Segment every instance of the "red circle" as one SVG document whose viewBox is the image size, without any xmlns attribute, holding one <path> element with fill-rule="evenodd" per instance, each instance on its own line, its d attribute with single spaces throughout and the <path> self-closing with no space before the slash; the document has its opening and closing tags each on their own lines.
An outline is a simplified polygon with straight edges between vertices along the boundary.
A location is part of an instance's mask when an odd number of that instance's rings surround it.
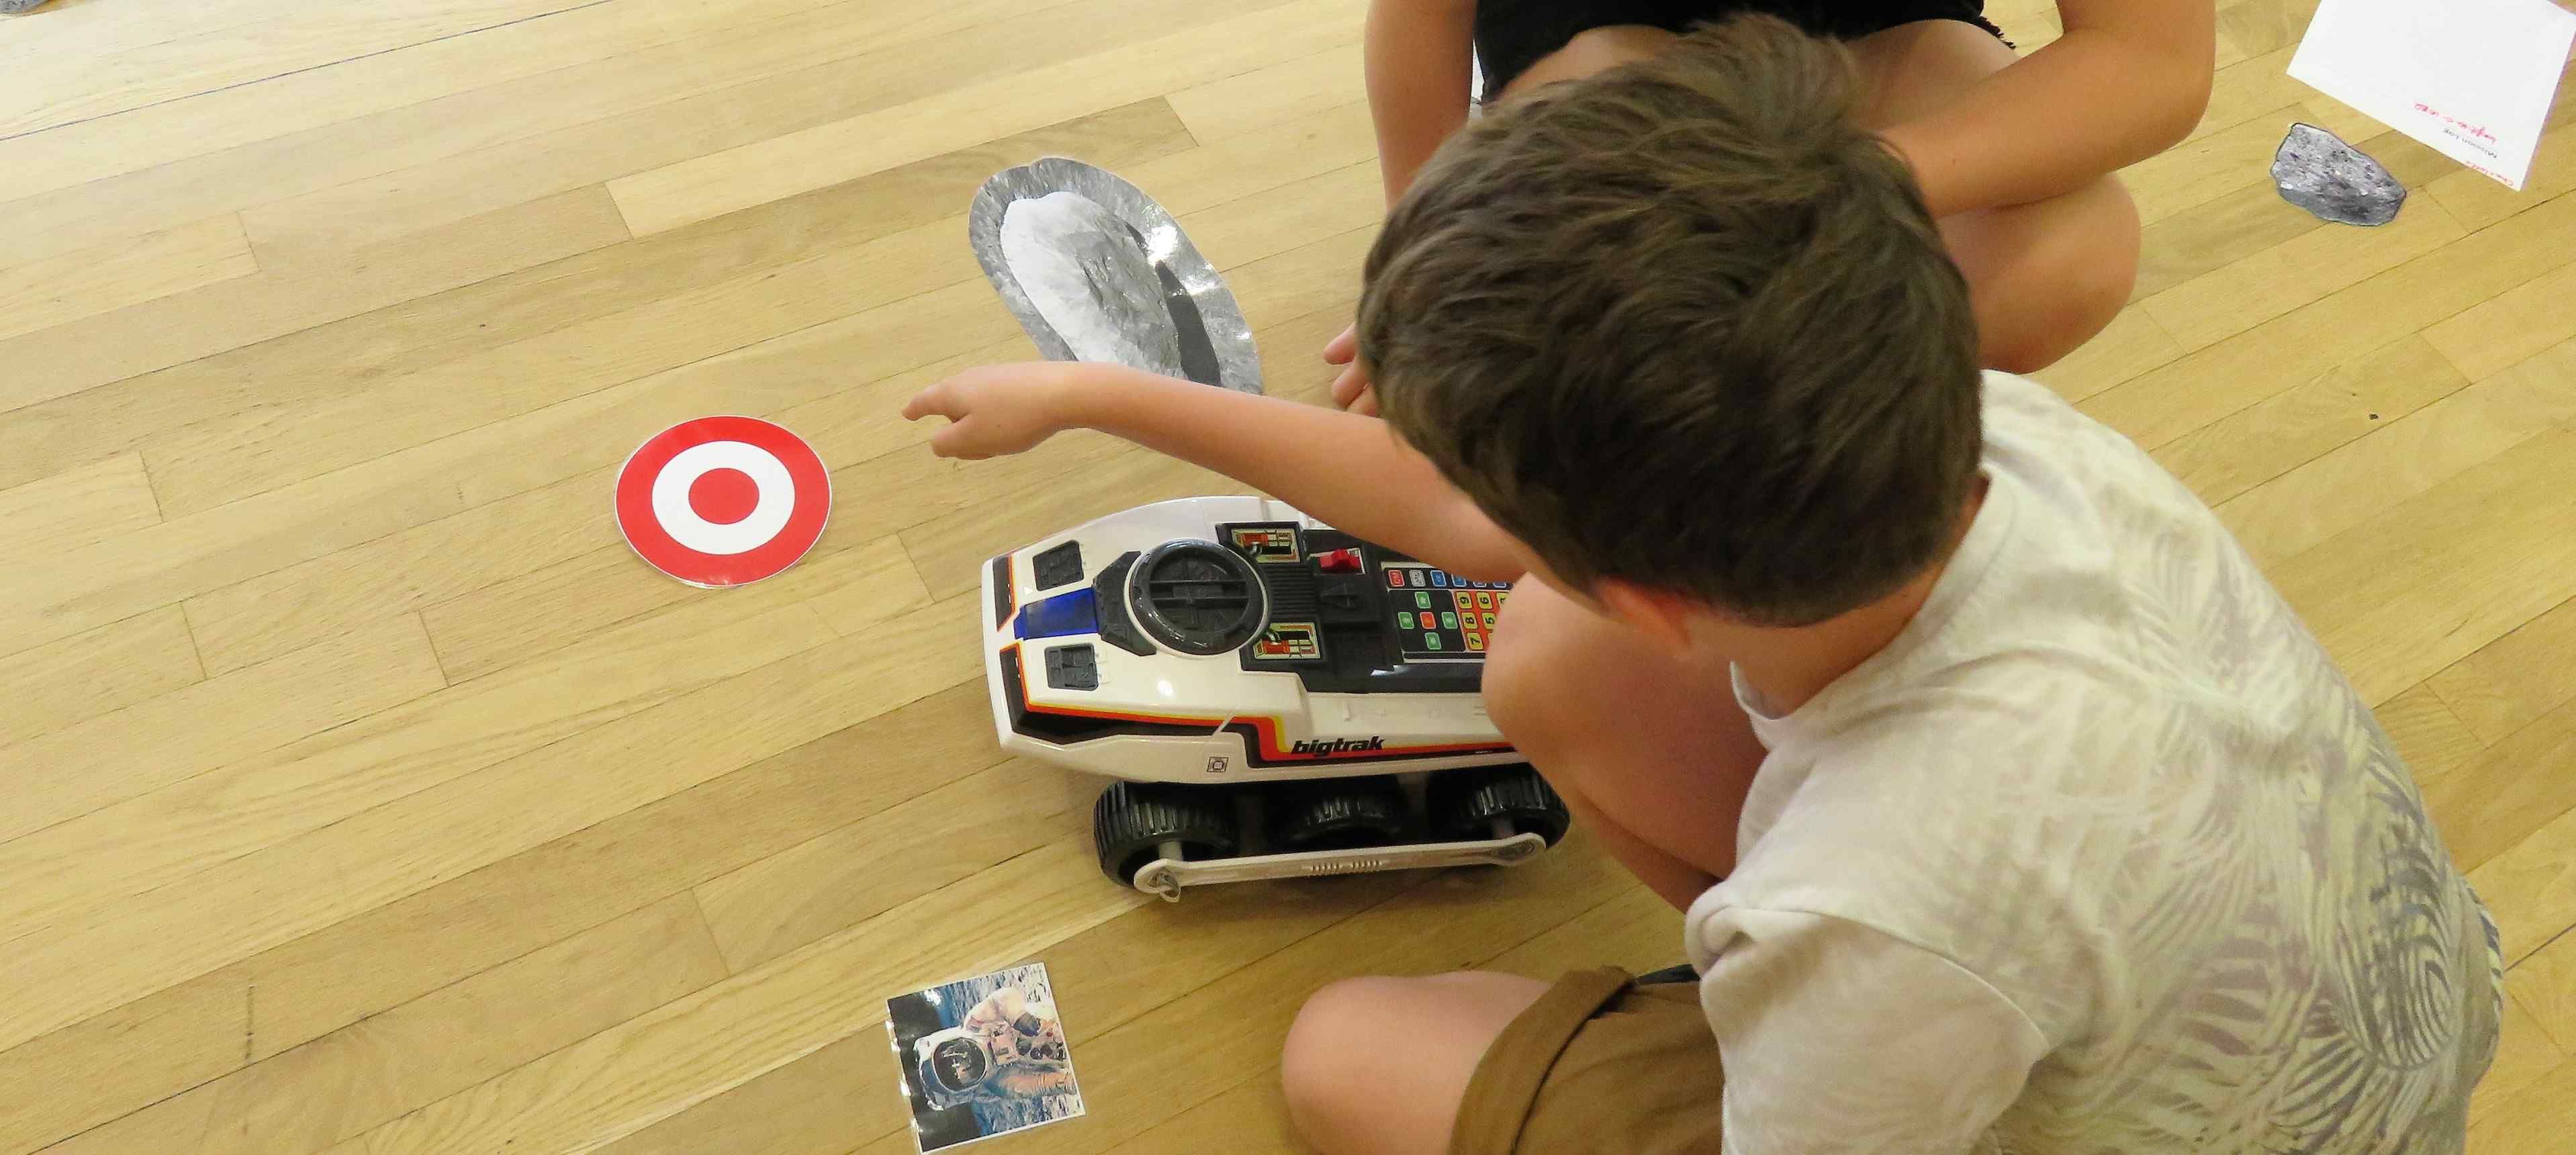
<svg viewBox="0 0 2576 1155">
<path fill-rule="evenodd" d="M 646 563 L 678 580 L 708 588 L 732 587 L 772 576 L 793 564 L 819 540 L 831 508 L 831 478 L 819 457 L 800 437 L 770 422 L 743 416 L 711 416 L 683 422 L 644 441 L 621 468 L 615 486 L 613 507 L 621 533 Z M 739 441 L 769 453 L 787 469 L 794 491 L 790 517 L 777 534 L 764 544 L 739 554 L 711 555 L 682 546 L 661 526 L 652 508 L 653 484 L 669 460 L 692 446 L 720 441 Z M 719 521 L 697 504 L 701 485 L 691 484 L 691 508 L 712 522 Z M 710 470 L 707 477 L 726 472 L 751 480 L 734 470 Z M 749 503 L 733 521 L 749 515 Z"/>
<path fill-rule="evenodd" d="M 759 495 L 757 485 L 749 475 L 737 469 L 718 468 L 700 475 L 691 485 L 688 495 L 689 506 L 700 517 L 713 524 L 729 525 L 747 518 L 756 508 Z"/>
</svg>

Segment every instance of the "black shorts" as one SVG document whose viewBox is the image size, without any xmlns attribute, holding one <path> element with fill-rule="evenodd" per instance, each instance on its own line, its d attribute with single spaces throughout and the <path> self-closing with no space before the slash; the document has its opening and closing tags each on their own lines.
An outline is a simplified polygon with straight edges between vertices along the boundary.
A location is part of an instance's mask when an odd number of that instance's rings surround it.
<svg viewBox="0 0 2576 1155">
<path fill-rule="evenodd" d="M 1984 0 L 1479 0 L 1473 36 L 1484 73 L 1484 93 L 1490 99 L 1533 64 L 1565 46 L 1576 34 L 1594 28 L 1618 25 L 1646 25 L 1684 34 L 1701 24 L 1749 11 L 1779 16 L 1815 36 L 1852 40 L 1892 27 L 1925 20 L 1947 19 L 1970 23 L 2000 37 L 2002 32 L 1983 16 Z"/>
</svg>

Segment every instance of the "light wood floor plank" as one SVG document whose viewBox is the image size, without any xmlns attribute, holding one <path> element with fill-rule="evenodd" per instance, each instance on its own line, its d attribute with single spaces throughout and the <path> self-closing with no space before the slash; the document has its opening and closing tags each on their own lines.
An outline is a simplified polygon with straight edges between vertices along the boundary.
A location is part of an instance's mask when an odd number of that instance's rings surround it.
<svg viewBox="0 0 2576 1155">
<path fill-rule="evenodd" d="M 641 67 L 662 66 L 667 79 L 677 59 L 709 60 L 711 43 L 756 35 L 766 24 L 814 45 L 844 27 L 860 43 L 924 38 L 1026 7 L 1012 0 L 981 0 L 980 4 L 908 2 L 852 4 L 845 0 L 745 0 L 720 6 L 676 5 L 648 0 L 612 0 L 249 83 L 37 133 L 0 140 L 0 202 L 30 196 L 470 93 L 582 67 L 596 92 L 609 60 Z M 508 118 L 482 117 L 485 132 L 504 127 L 533 132 L 589 110 L 574 101 L 520 99 Z M 702 66 L 685 79 L 692 89 L 705 87 L 726 72 Z M 842 11 L 817 15 L 812 10 L 838 6 Z M 686 44 L 686 55 L 666 48 Z"/>
<path fill-rule="evenodd" d="M 1209 142 L 1243 136 L 1275 125 L 1350 104 L 1352 95 L 1361 90 L 1362 62 L 1357 26 L 1353 26 L 1351 43 L 1302 58 L 1271 65 L 1171 93 L 1167 99 L 1195 137 Z"/>
<path fill-rule="evenodd" d="M 843 615 L 852 632 L 927 603 L 927 596 L 898 545 L 889 538 L 721 600 L 702 600 L 592 636 L 533 663 L 477 678 L 121 803 L 99 808 L 0 847 L 0 940 L 289 839 L 818 645 L 835 636 L 809 602 L 847 592 L 873 616 Z"/>
<path fill-rule="evenodd" d="M 550 1150 L 580 1150 L 628 1134 L 865 1029 L 882 1029 L 885 994 L 1017 959 L 1152 899 L 1139 893 L 1096 886 L 1086 839 L 1026 854 L 745 974 L 729 979 L 412 1113 L 332 1149 L 336 1155 L 490 1149 L 511 1141 Z M 951 913 L 991 903 L 1011 903 L 1021 915 L 960 928 Z"/>
<path fill-rule="evenodd" d="M 0 963 L 0 1043 L 12 1045 L 419 892 L 439 882 L 713 779 L 744 765 L 916 700 L 923 684 L 950 686 L 974 674 L 973 654 L 954 642 L 976 614 L 970 597 L 904 615 L 876 630 L 834 641 L 632 714 L 621 726 L 597 728 L 403 798 L 310 834 L 234 860 L 24 939 Z M 471 840 L 451 836 L 459 828 L 478 831 Z"/>
<path fill-rule="evenodd" d="M 2475 872 L 2576 807 L 2576 705 L 2563 706 L 2490 746 L 2486 751 L 2423 787 L 2425 800 L 2444 835 L 2456 864 Z M 2554 839 L 2532 853 L 2546 854 Z M 2518 936 L 2535 928 L 2516 928 Z"/>
<path fill-rule="evenodd" d="M 0 749 L 197 683 L 204 677 L 181 609 L 174 606 L 134 616 L 45 646 L 0 659 L 0 701 L 9 705 L 0 715 Z"/>
<path fill-rule="evenodd" d="M 2499 1106 L 2564 1062 L 2566 1057 L 2519 1002 L 2508 998 L 2504 1010 L 2502 1033 L 2497 1057 L 2472 1095 L 2471 1118 L 2473 1125 L 2481 1123 Z M 2487 1148 L 2471 1147 L 2482 1154 Z"/>
<path fill-rule="evenodd" d="M 1098 781 L 1058 768 L 1015 759 L 697 886 L 694 891 L 731 971 L 746 972 L 884 910 L 889 900 L 908 901 L 910 888 L 931 889 L 922 879 L 964 876 L 1059 840 L 1077 840 L 1087 832 Z"/>
<path fill-rule="evenodd" d="M 2435 779 L 2484 750 L 2487 744 L 2461 721 L 2426 681 L 2377 705 L 2373 712 L 2418 783 Z"/>
<path fill-rule="evenodd" d="M 1066 150 L 1107 161 L 1134 160 L 1128 175 L 1154 189 L 1196 231 L 1248 231 L 1273 238 L 1294 236 L 1300 203 L 1286 199 L 1276 219 L 1239 211 L 1228 218 L 1204 220 L 1201 211 L 1349 164 L 1366 117 L 1335 109 L 1303 133 L 1318 145 L 1273 164 L 1246 165 L 1241 145 L 1167 153 L 1184 136 L 1167 111 L 1156 102 L 923 166 L 902 184 L 870 177 L 799 211 L 737 214 L 785 218 L 761 240 L 788 243 L 809 233 L 805 258 L 782 265 L 747 261 L 732 278 L 710 278 L 702 265 L 649 304 L 549 330 L 315 404 L 257 409 L 180 431 L 147 447 L 171 508 L 194 509 L 432 437 L 472 428 L 659 370 L 679 366 L 916 293 L 978 276 L 971 255 L 955 240 L 962 226 L 957 217 L 982 173 L 1050 151 Z M 918 348 L 926 358 L 969 348 L 893 344 L 878 336 L 872 360 Z M 868 233 L 820 222 L 846 219 L 919 224 Z M 1009 325 L 988 295 L 969 292 L 982 318 Z M 854 235 L 848 247 L 832 245 L 835 234 Z"/>
<path fill-rule="evenodd" d="M 445 685 L 417 618 L 393 619 L 225 676 L 216 677 L 0 750 L 0 775 L 10 782 L 11 803 L 0 815 L 0 844 L 225 764 L 431 693 Z"/>
<path fill-rule="evenodd" d="M 223 215 L 97 248 L 78 251 L 0 269 L 0 340 L 208 285 L 252 275 L 259 271 L 237 216 Z"/>
<path fill-rule="evenodd" d="M 1002 79 L 618 179 L 609 185 L 630 228 L 640 236 L 736 211 L 1070 116 L 1094 112 L 1178 86 L 1211 80 L 1331 48 L 1361 8 L 1350 0 L 1298 0 L 1275 8 Z"/>
<path fill-rule="evenodd" d="M 2430 684 L 2470 729 L 2492 743 L 2576 697 L 2576 601 L 2565 602 L 2451 666 L 2430 680 Z"/>
<path fill-rule="evenodd" d="M 2576 415 L 2576 341 L 2515 368 L 2437 399 L 2391 421 L 2391 411 L 2364 410 L 2368 434 L 2282 473 L 2219 506 L 2220 517 L 2255 558 L 2268 563 L 2291 556 L 2363 524 L 2405 499 L 2427 492 L 2519 445 L 2551 434 Z M 2440 390 L 2456 378 L 2444 365 L 2403 378 L 2415 389 Z M 2335 420 L 2318 422 L 2308 440 L 2322 440 L 2340 426 L 2353 426 L 2349 400 Z M 2304 407 L 2304 397 L 2279 408 Z"/>
<path fill-rule="evenodd" d="M 417 231 L 411 197 L 488 191 L 464 216 L 582 186 L 671 157 L 765 138 L 905 98 L 921 86 L 951 83 L 960 71 L 1006 69 L 1010 60 L 1058 42 L 1097 47 L 1125 37 L 1128 20 L 1161 12 L 1132 6 L 1177 0 L 1092 0 L 1088 22 L 1069 21 L 1042 4 L 1012 21 L 959 25 L 932 16 L 916 22 L 948 33 L 915 48 L 897 40 L 916 0 L 892 8 L 843 2 L 835 8 L 727 30 L 721 36 L 608 58 L 174 161 L 0 204 L 0 263 L 10 263 L 128 236 L 222 211 L 245 210 L 414 169 L 406 179 L 383 181 L 369 194 L 385 200 L 374 238 Z M 581 162 L 619 154 L 620 141 L 649 159 L 566 177 L 546 156 Z M 533 164 L 537 182 L 507 180 L 513 155 Z M 889 60 L 867 54 L 892 43 L 909 49 L 890 58 L 907 70 L 888 78 Z M 989 18 L 993 0 L 942 8 Z M 874 13 L 895 17 L 891 31 Z"/>
<path fill-rule="evenodd" d="M 2532 1021 L 2562 1054 L 2576 1049 L 2576 936 L 2561 935 L 2556 941 L 2520 961 L 2507 976 L 2509 997 L 2530 1015 Z"/>
<path fill-rule="evenodd" d="M 575 102 L 586 111 L 566 124 L 396 147 L 359 178 L 276 198 L 244 214 L 260 252 L 339 248 L 431 227 L 444 222 L 855 116 L 885 112 L 934 92 L 1114 45 L 1138 22 L 1202 23 L 1258 0 L 1189 5 L 1173 0 L 1083 0 L 1054 3 L 998 20 L 991 0 L 957 11 L 983 21 L 960 23 L 956 16 L 888 23 L 872 5 L 845 4 L 741 32 L 737 47 L 712 57 L 703 43 L 603 62 L 614 71 L 570 92 L 561 73 L 531 79 L 542 106 Z M 1013 127 L 963 135 L 952 147 L 906 159 L 923 159 L 1131 102 L 1112 101 L 1064 109 Z M 495 94 L 480 92 L 458 98 L 487 104 Z M 672 72 L 704 81 L 673 84 Z"/>
<path fill-rule="evenodd" d="M 2566 1060 L 2518 1093 L 2494 1103 L 2486 1115 L 2471 1124 L 2466 1149 L 2484 1155 L 2551 1155 L 2563 1149 L 2564 1137 L 2576 1128 L 2576 1060 Z"/>
<path fill-rule="evenodd" d="M 840 1155 L 850 1149 L 852 1135 L 883 1121 L 883 1103 L 865 1104 L 871 1087 L 883 1089 L 892 1060 L 883 1031 L 862 1031 L 598 1149 L 602 1155 L 703 1155 L 720 1151 L 764 1155 Z"/>
<path fill-rule="evenodd" d="M 2570 264 L 2482 303 L 2424 330 L 2424 338 L 2471 380 L 2481 380 L 2568 341 L 2576 340 L 2576 310 L 2567 307 L 2572 295 L 2576 295 L 2576 253 L 2570 253 Z"/>
<path fill-rule="evenodd" d="M 2517 965 L 2576 926 L 2576 809 L 2548 821 L 2476 869 L 2469 878 L 2498 921 L 2507 963 Z"/>
<path fill-rule="evenodd" d="M 239 1068 L 247 1061 L 252 993 L 245 975 L 222 973 L 124 1004 L 76 1025 L 0 1051 L 0 1151 L 22 1155 Z"/>
<path fill-rule="evenodd" d="M 724 979 L 727 971 L 686 895 L 663 900 L 138 1111 L 48 1149 L 48 1155 L 106 1155 L 149 1151 L 206 1155 L 296 1155 L 317 1150 Z"/>
<path fill-rule="evenodd" d="M 2089 398 L 2080 408 L 2152 449 L 2563 266 L 2563 254 L 2576 244 L 2576 198 L 2562 198 L 2468 237 Z"/>
<path fill-rule="evenodd" d="M 2556 429 L 2530 438 L 2388 510 L 2386 514 L 2271 567 L 2277 584 L 2315 630 L 2367 701 L 2375 703 L 2408 688 L 2576 593 L 2576 505 L 2521 502 L 2514 496 L 2576 483 L 2576 431 Z M 2492 563 L 2471 571 L 2452 565 L 2442 552 L 2446 547 L 2472 550 Z"/>
<path fill-rule="evenodd" d="M 2154 458 L 2211 504 L 2223 503 L 2403 420 L 2427 406 L 2466 389 L 2469 382 L 2420 338 L 2410 335 L 2154 449 Z"/>
<path fill-rule="evenodd" d="M 31 53 L 11 68 L 10 88 L 25 99 L 0 118 L 0 137 L 40 130 L 541 15 L 596 0 L 419 0 L 401 5 L 377 5 L 355 12 L 341 7 L 289 8 L 270 18 L 246 22 L 223 32 L 140 45 L 104 58 L 75 54 Z"/>
<path fill-rule="evenodd" d="M 2465 235 L 2465 231 L 2436 205 L 2423 202 L 2384 226 L 2360 232 L 2318 229 L 2281 244 L 2245 256 L 2217 270 L 2146 299 L 2143 304 L 2171 336 L 2188 351 L 2203 348 L 2439 248 Z"/>
<path fill-rule="evenodd" d="M 0 411 L 30 405 L 421 296 L 623 240 L 626 231 L 599 189 L 594 187 L 511 208 L 356 252 L 328 266 L 236 278 L 0 341 L 0 360 L 14 371 L 0 382 Z"/>
<path fill-rule="evenodd" d="M 162 514 L 142 458 L 128 454 L 0 491 L 0 554 L 16 556 L 53 556 L 159 523 Z"/>
</svg>

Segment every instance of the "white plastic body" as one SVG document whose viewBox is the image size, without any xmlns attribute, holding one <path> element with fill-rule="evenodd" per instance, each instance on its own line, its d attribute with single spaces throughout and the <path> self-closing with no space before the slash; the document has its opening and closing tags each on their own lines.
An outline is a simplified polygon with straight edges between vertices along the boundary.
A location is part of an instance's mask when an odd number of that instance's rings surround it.
<svg viewBox="0 0 2576 1155">
<path fill-rule="evenodd" d="M 1099 775 L 1129 780 L 1199 784 L 1286 780 L 1434 770 L 1515 762 L 1476 693 L 1310 693 L 1294 672 L 1245 670 L 1237 651 L 1203 658 L 1161 648 L 1142 658 L 1089 634 L 1021 641 L 1011 620 L 996 620 L 993 566 L 987 564 L 980 601 L 989 698 L 999 741 L 1009 751 Z M 1087 585 L 1124 553 L 1148 551 L 1172 541 L 1214 541 L 1218 524 L 1264 521 L 1322 525 L 1284 503 L 1256 496 L 1185 498 L 1132 508 L 1055 535 L 1007 555 L 1013 609 Z M 1122 735 L 1062 745 L 1015 732 L 1005 691 L 1004 652 L 1018 646 L 1024 693 L 1032 705 L 1166 721 L 1187 720 L 1194 733 Z M 1053 689 L 1045 683 L 1044 651 L 1052 646 L 1091 643 L 1100 681 L 1095 690 Z M 1031 558 L 1066 541 L 1078 541 L 1084 565 L 1080 580 L 1038 589 Z M 1433 751 L 1462 746 L 1470 751 L 1374 759 L 1362 753 L 1283 758 L 1301 742 L 1372 741 L 1391 751 Z M 1229 723 L 1263 720 L 1276 741 L 1259 759 Z"/>
</svg>

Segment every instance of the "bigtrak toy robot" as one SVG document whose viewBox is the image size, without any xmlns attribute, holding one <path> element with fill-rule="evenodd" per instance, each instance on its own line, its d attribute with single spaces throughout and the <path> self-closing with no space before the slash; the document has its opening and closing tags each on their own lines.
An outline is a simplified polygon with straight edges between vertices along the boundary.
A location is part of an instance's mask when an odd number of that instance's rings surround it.
<svg viewBox="0 0 2576 1155">
<path fill-rule="evenodd" d="M 1132 508 L 991 560 L 984 572 L 984 654 L 997 734 L 1006 749 L 1115 779 L 1095 803 L 1094 834 L 1101 869 L 1119 883 L 1175 900 L 1185 887 L 1224 882 L 1472 864 L 1515 865 L 1560 840 L 1570 823 L 1562 802 L 1493 729 L 1479 695 L 1485 650 L 1511 586 L 1471 581 L 1319 524 L 1283 503 L 1256 497 L 1201 497 Z"/>
</svg>

